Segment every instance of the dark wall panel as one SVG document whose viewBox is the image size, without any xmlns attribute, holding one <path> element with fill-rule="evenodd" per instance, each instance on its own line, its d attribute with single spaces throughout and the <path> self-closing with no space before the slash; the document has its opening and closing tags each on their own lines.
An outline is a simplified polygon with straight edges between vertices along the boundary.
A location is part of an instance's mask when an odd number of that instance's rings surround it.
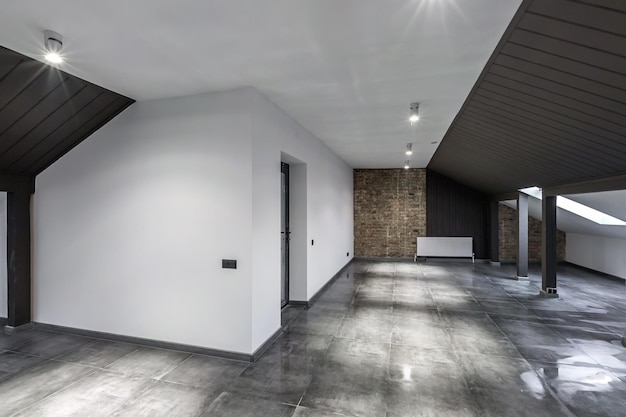
<svg viewBox="0 0 626 417">
<path fill-rule="evenodd" d="M 474 189 L 458 183 L 451 179 L 432 170 L 427 170 L 426 180 L 427 224 L 427 237 L 453 237 L 470 236 L 474 238 L 474 251 L 477 258 L 482 259 L 489 259 L 489 198 L 484 194 Z"/>
</svg>

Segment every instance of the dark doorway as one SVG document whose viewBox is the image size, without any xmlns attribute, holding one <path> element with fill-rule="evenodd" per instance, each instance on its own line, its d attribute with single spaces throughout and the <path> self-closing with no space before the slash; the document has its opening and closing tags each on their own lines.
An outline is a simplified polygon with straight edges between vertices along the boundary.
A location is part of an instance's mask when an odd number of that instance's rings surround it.
<svg viewBox="0 0 626 417">
<path fill-rule="evenodd" d="M 288 304 L 289 300 L 289 243 L 290 239 L 289 220 L 289 165 L 285 163 L 281 163 L 281 308 Z"/>
</svg>

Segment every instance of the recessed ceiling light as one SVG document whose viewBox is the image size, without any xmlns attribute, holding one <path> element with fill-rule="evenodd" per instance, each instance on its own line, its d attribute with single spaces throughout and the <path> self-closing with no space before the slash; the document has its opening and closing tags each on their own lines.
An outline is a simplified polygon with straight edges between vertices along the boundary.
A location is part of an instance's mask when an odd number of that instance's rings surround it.
<svg viewBox="0 0 626 417">
<path fill-rule="evenodd" d="M 409 120 L 412 124 L 416 123 L 419 119 L 419 103 L 411 103 L 410 106 L 410 115 Z"/>
<path fill-rule="evenodd" d="M 60 53 L 63 47 L 62 36 L 55 32 L 46 30 L 44 33 L 45 47 L 47 52 L 44 57 L 48 61 L 52 63 L 57 64 L 63 62 L 63 58 Z"/>
<path fill-rule="evenodd" d="M 412 143 L 408 143 L 406 146 L 406 150 L 405 154 L 408 156 L 412 155 L 413 154 L 412 147 Z"/>
<path fill-rule="evenodd" d="M 404 169 L 407 169 L 407 171 L 410 167 L 410 161 L 408 160 L 405 161 Z"/>
</svg>

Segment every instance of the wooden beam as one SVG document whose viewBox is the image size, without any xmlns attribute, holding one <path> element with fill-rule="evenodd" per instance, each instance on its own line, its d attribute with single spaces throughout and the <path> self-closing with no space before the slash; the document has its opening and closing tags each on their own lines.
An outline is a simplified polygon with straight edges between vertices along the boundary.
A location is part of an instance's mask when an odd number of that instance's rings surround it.
<svg viewBox="0 0 626 417">
<path fill-rule="evenodd" d="M 35 192 L 35 177 L 30 175 L 14 175 L 0 174 L 0 191 L 7 192 L 20 192 L 27 193 L 31 194 Z"/>
<path fill-rule="evenodd" d="M 543 188 L 543 196 L 551 196 L 571 194 L 578 194 L 598 192 L 621 190 L 626 189 L 626 174 L 617 175 L 606 177 L 587 180 L 574 183 L 556 185 Z"/>
<path fill-rule="evenodd" d="M 31 214 L 30 210 L 31 192 L 7 192 L 7 249 L 8 315 L 7 326 L 14 329 L 31 322 Z"/>
</svg>

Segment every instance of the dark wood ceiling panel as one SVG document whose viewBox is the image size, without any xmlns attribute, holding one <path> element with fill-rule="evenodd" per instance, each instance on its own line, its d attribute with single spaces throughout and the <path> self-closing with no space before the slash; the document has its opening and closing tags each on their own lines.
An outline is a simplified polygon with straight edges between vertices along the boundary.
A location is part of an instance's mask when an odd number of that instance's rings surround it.
<svg viewBox="0 0 626 417">
<path fill-rule="evenodd" d="M 16 158 L 14 163 L 10 166 L 11 169 L 33 171 L 37 172 L 34 167 L 39 165 L 39 161 L 43 159 L 56 160 L 72 148 L 67 148 L 67 143 L 73 143 L 76 139 L 89 132 L 89 135 L 95 126 L 99 126 L 98 123 L 102 120 L 108 120 L 109 115 L 108 111 L 102 110 L 110 110 L 109 106 L 114 107 L 119 104 L 114 96 L 102 94 L 92 91 L 87 91 L 91 94 L 85 96 L 85 103 L 81 102 L 82 106 L 79 108 L 75 108 L 75 116 L 68 119 L 63 123 L 53 132 L 38 142 L 24 154 Z"/>
<path fill-rule="evenodd" d="M 618 89 L 606 84 L 548 68 L 533 63 L 508 56 L 500 55 L 496 58 L 494 67 L 501 66 L 509 69 L 523 72 L 530 76 L 534 76 L 566 85 L 578 89 L 599 95 L 608 99 L 621 103 L 626 103 L 626 97 L 624 97 L 624 90 Z"/>
<path fill-rule="evenodd" d="M 497 85 L 521 92 L 525 91 L 533 95 L 555 102 L 561 102 L 561 100 L 570 100 L 579 103 L 588 109 L 586 110 L 593 115 L 599 109 L 606 110 L 610 117 L 619 117 L 620 121 L 626 119 L 626 115 L 620 111 L 626 106 L 603 97 L 540 78 L 529 76 L 516 77 L 517 73 L 505 69 L 504 71 L 494 71 L 486 75 L 484 79 L 488 83 Z"/>
<path fill-rule="evenodd" d="M 566 150 L 557 142 L 546 136 L 542 130 L 531 125 L 517 122 L 513 119 L 509 119 L 502 117 L 493 117 L 493 114 L 489 112 L 483 112 L 468 108 L 464 115 L 502 137 L 511 138 L 521 143 L 527 144 L 529 148 L 537 149 L 540 152 L 545 152 L 547 156 L 560 155 L 565 155 L 568 162 L 561 161 L 563 165 L 571 167 L 571 162 L 578 164 L 584 169 L 592 169 L 594 170 L 605 169 L 609 172 L 611 171 L 611 161 L 604 160 L 603 164 L 593 159 L 591 161 L 585 147 L 570 142 Z M 613 161 L 613 167 L 620 167 L 621 161 Z"/>
<path fill-rule="evenodd" d="M 0 174 L 22 176 L 35 176 L 134 102 L 133 100 L 95 85 L 40 62 L 31 59 L 8 49 L 0 47 Z"/>
<path fill-rule="evenodd" d="M 605 137 L 613 137 L 612 133 L 616 133 L 615 139 L 618 144 L 624 133 L 625 127 L 610 121 L 611 113 L 603 112 L 609 114 L 602 117 L 598 117 L 581 111 L 573 107 L 568 107 L 528 94 L 501 87 L 488 83 L 484 83 L 481 95 L 497 102 L 502 102 L 533 112 L 538 112 L 555 120 L 559 120 L 568 124 L 573 124 L 579 128 L 585 128 L 599 135 L 605 130 Z M 587 127 L 582 127 L 584 123 Z"/>
<path fill-rule="evenodd" d="M 511 43 L 530 48 L 538 49 L 543 52 L 556 55 L 572 60 L 576 60 L 583 56 L 587 56 L 590 61 L 597 67 L 603 68 L 607 70 L 623 74 L 626 69 L 626 58 L 622 56 L 605 53 L 605 52 L 581 45 L 523 30 L 517 30 L 510 38 Z"/>
<path fill-rule="evenodd" d="M 592 28 L 617 34 L 621 36 L 626 36 L 626 27 L 622 19 L 621 13 L 615 13 L 615 11 L 575 1 L 565 0 L 552 0 L 548 1 L 533 1 L 528 10 L 528 11 L 534 13 Z"/>
<path fill-rule="evenodd" d="M 544 187 L 626 173 L 626 16 L 621 3 L 603 0 L 524 0 L 519 10 L 429 164 L 430 168 L 455 180 L 491 194 L 505 193 L 533 185 Z"/>
<path fill-rule="evenodd" d="M 68 93 L 71 93 L 64 102 L 56 102 L 56 109 L 52 112 L 39 124 L 22 136 L 9 147 L 0 154 L 0 166 L 4 166 L 10 169 L 14 169 L 14 164 L 29 153 L 40 143 L 48 140 L 53 141 L 58 141 L 59 137 L 67 133 L 63 128 L 67 124 L 76 123 L 76 116 L 80 116 L 79 112 L 96 98 L 101 95 L 100 91 L 82 83 L 79 85 L 68 86 Z"/>
<path fill-rule="evenodd" d="M 78 82 L 74 80 L 67 80 L 63 85 L 59 84 L 53 91 L 53 92 L 37 103 L 32 108 L 22 111 L 20 117 L 2 133 L 2 143 L 0 143 L 0 158 L 8 150 L 17 144 L 24 138 L 29 135 L 36 135 L 41 125 L 49 121 L 50 115 L 55 113 L 58 109 L 59 103 L 62 99 L 69 100 L 77 92 L 86 85 L 82 82 Z"/>
<path fill-rule="evenodd" d="M 621 74 L 606 70 L 597 66 L 595 62 L 588 64 L 570 59 L 563 58 L 559 56 L 523 46 L 512 44 L 507 44 L 502 51 L 502 55 L 507 55 L 545 67 L 598 82 L 618 88 L 622 90 L 626 90 L 626 78 Z"/>
<path fill-rule="evenodd" d="M 500 126 L 497 122 L 490 121 L 483 117 L 477 116 L 471 114 L 472 120 L 464 120 L 463 125 L 474 129 L 474 132 L 478 132 L 485 137 L 490 139 L 499 140 L 506 144 L 511 143 L 519 146 L 522 142 L 530 145 L 521 149 L 529 154 L 529 156 L 535 154 L 536 157 L 546 154 L 552 165 L 560 169 L 570 169 L 571 165 L 561 160 L 558 156 L 554 154 L 555 150 L 559 149 L 557 145 L 552 144 L 548 144 L 533 135 L 524 135 L 512 129 Z M 577 161 L 583 171 L 588 170 L 592 172 L 596 169 L 603 169 L 603 166 L 590 164 L 587 158 L 587 155 L 574 148 L 568 152 L 568 157 L 573 161 Z M 489 128 L 490 132 L 486 134 L 483 128 L 486 124 Z M 512 153 L 510 147 L 507 150 L 509 154 L 516 155 Z M 512 141 L 506 141 L 506 138 L 512 138 Z M 538 166 L 546 167 L 537 162 Z"/>
<path fill-rule="evenodd" d="M 626 3 L 622 0 L 581 0 L 582 3 L 593 5 L 615 10 L 617 11 L 626 12 Z"/>
<path fill-rule="evenodd" d="M 614 34 L 559 20 L 529 13 L 524 15 L 517 28 L 534 32 L 586 46 L 620 56 L 624 56 L 624 51 L 621 47 L 620 42 L 620 36 Z"/>
</svg>

